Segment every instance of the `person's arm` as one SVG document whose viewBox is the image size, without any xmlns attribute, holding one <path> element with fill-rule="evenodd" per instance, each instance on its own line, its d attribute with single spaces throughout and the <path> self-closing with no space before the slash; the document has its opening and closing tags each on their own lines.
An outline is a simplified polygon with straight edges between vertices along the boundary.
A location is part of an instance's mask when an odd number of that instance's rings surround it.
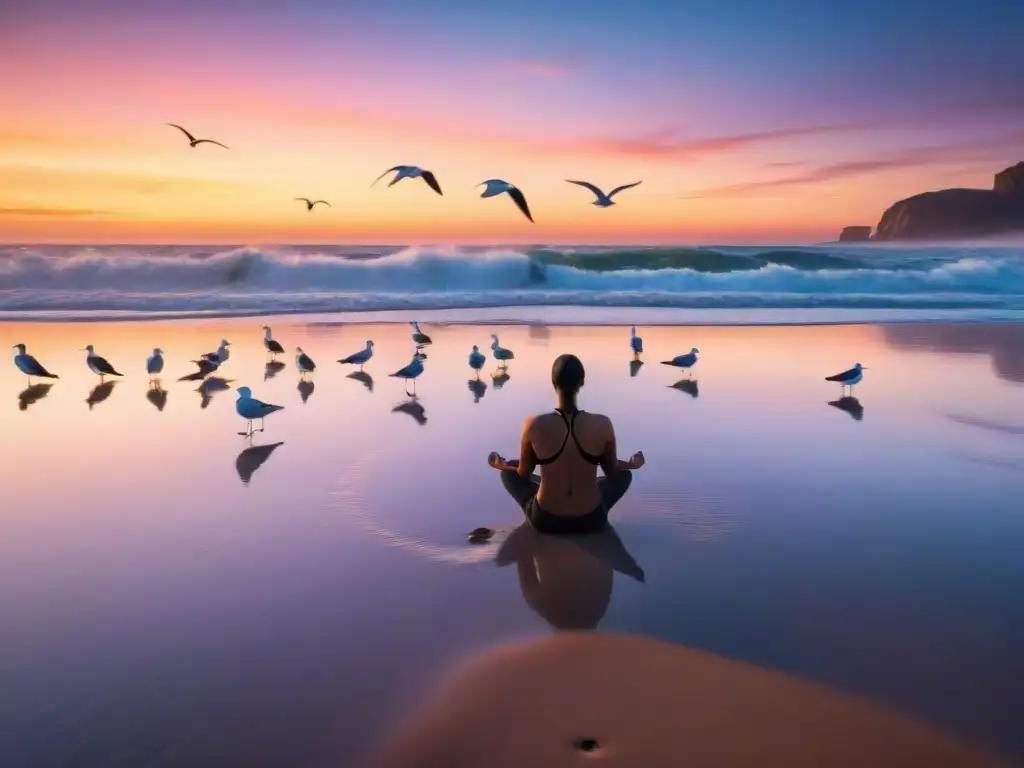
<svg viewBox="0 0 1024 768">
<path fill-rule="evenodd" d="M 614 428 L 610 419 L 606 419 L 606 442 L 605 449 L 602 455 L 600 464 L 606 476 L 622 470 L 632 470 L 639 469 L 644 463 L 643 452 L 638 452 L 625 462 L 617 457 L 617 446 Z"/>
<path fill-rule="evenodd" d="M 531 477 L 536 465 L 536 457 L 533 450 L 530 433 L 534 417 L 529 417 L 524 422 L 521 435 L 520 460 L 515 463 L 508 462 L 496 452 L 492 452 L 489 457 L 489 465 L 500 471 L 514 471 L 524 477 Z"/>
</svg>

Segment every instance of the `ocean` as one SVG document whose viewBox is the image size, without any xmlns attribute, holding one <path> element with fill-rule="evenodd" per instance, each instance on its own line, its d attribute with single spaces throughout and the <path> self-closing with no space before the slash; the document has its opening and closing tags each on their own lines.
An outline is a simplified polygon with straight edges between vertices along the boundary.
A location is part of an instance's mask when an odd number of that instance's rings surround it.
<svg viewBox="0 0 1024 768">
<path fill-rule="evenodd" d="M 1024 310 L 1024 245 L 976 246 L 837 245 L 780 247 L 526 247 L 276 246 L 272 247 L 128 246 L 0 246 L 0 316 L 9 319 L 113 319 L 353 312 L 392 310 L 449 310 L 506 307 L 652 308 L 711 311 L 776 310 L 773 322 L 809 322 L 923 320 L 1016 320 Z M 695 321 L 694 316 L 662 315 L 663 322 Z"/>
</svg>

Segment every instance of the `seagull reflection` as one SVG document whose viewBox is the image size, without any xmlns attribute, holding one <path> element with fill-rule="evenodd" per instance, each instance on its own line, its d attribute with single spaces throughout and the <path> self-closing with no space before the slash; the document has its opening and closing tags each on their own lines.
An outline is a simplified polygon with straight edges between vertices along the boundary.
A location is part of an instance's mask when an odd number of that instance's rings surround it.
<svg viewBox="0 0 1024 768">
<path fill-rule="evenodd" d="M 29 406 L 45 398 L 48 394 L 53 385 L 49 383 L 39 383 L 29 386 L 18 394 L 19 410 L 26 411 Z"/>
<path fill-rule="evenodd" d="M 669 386 L 669 387 L 685 393 L 696 399 L 699 395 L 698 381 L 694 379 L 682 379 Z"/>
<path fill-rule="evenodd" d="M 236 458 L 235 467 L 240 480 L 244 486 L 248 486 L 255 471 L 265 463 L 276 448 L 284 444 L 280 442 L 266 445 L 251 446 L 241 451 Z"/>
<path fill-rule="evenodd" d="M 93 406 L 107 399 L 112 393 L 114 388 L 118 381 L 112 380 L 97 385 L 89 394 L 86 401 L 91 411 Z"/>
<path fill-rule="evenodd" d="M 201 394 L 201 409 L 207 408 L 215 393 L 229 389 L 229 386 L 233 380 L 229 380 L 219 377 L 209 377 L 195 390 Z"/>
<path fill-rule="evenodd" d="M 304 405 L 313 393 L 315 388 L 315 383 L 311 380 L 306 380 L 304 379 L 299 381 L 297 388 Z"/>
<path fill-rule="evenodd" d="M 412 417 L 420 426 L 424 426 L 427 422 L 424 408 L 419 402 L 417 396 L 413 396 L 408 400 L 403 402 L 395 406 L 391 412 L 400 412 L 405 413 Z"/>
<path fill-rule="evenodd" d="M 477 379 L 470 379 L 468 382 L 468 387 L 474 397 L 474 403 L 478 403 L 485 394 L 487 390 L 487 384 L 483 380 Z"/>
<path fill-rule="evenodd" d="M 203 370 L 201 369 L 197 371 L 183 376 L 177 380 L 181 382 L 190 381 L 201 381 L 212 371 L 208 370 Z"/>
<path fill-rule="evenodd" d="M 347 375 L 347 378 L 352 379 L 361 383 L 365 386 L 367 390 L 371 392 L 373 391 L 374 383 L 373 377 L 368 373 L 364 371 L 356 371 Z"/>
<path fill-rule="evenodd" d="M 844 396 L 837 400 L 828 402 L 829 405 L 839 409 L 848 413 L 854 420 L 859 421 L 863 420 L 864 412 L 864 407 L 856 397 L 850 396 Z"/>
<path fill-rule="evenodd" d="M 501 389 L 507 382 L 510 378 L 509 372 L 503 368 L 491 374 L 494 387 L 497 390 Z"/>
<path fill-rule="evenodd" d="M 146 394 L 146 399 L 154 405 L 158 411 L 162 412 L 167 402 L 168 396 L 168 392 L 161 387 L 157 381 L 156 386 L 149 388 Z"/>
<path fill-rule="evenodd" d="M 632 359 L 629 363 L 629 369 L 630 377 L 636 377 L 644 363 L 639 359 Z"/>
<path fill-rule="evenodd" d="M 610 524 L 599 532 L 585 536 L 547 535 L 539 533 L 528 524 L 523 524 L 511 532 L 497 553 L 496 562 L 499 568 L 516 563 L 521 591 L 527 604 L 555 630 L 595 630 L 606 613 L 611 597 L 615 570 L 643 584 L 646 576 Z"/>
<path fill-rule="evenodd" d="M 267 381 L 275 376 L 286 367 L 285 363 L 278 361 L 271 361 L 266 363 L 264 374 L 264 381 Z"/>
</svg>

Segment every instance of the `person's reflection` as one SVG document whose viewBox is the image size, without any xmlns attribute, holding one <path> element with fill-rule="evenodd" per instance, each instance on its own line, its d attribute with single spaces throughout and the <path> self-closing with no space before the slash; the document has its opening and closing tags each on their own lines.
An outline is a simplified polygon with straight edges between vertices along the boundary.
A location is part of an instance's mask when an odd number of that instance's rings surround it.
<svg viewBox="0 0 1024 768">
<path fill-rule="evenodd" d="M 297 388 L 303 404 L 305 404 L 313 393 L 315 388 L 315 385 L 313 381 L 304 379 L 299 381 Z"/>
<path fill-rule="evenodd" d="M 484 396 L 487 390 L 487 383 L 480 379 L 471 379 L 467 381 L 469 390 L 473 395 L 474 399 L 474 403 L 479 403 L 480 399 Z"/>
<path fill-rule="evenodd" d="M 157 383 L 156 386 L 149 388 L 146 394 L 146 398 L 158 411 L 162 412 L 166 405 L 168 397 L 168 392 Z"/>
<path fill-rule="evenodd" d="M 398 412 L 405 413 L 412 417 L 420 426 L 424 426 L 427 422 L 427 418 L 425 414 L 425 410 L 418 398 L 414 395 L 409 399 L 393 407 L 392 412 Z"/>
<path fill-rule="evenodd" d="M 236 471 L 244 486 L 248 486 L 254 473 L 268 460 L 271 455 L 284 441 L 271 444 L 247 447 L 238 454 L 235 464 Z"/>
<path fill-rule="evenodd" d="M 531 525 L 525 523 L 509 534 L 496 555 L 497 566 L 501 567 L 516 563 L 521 591 L 526 603 L 556 631 L 595 630 L 606 613 L 611 598 L 614 572 L 619 572 L 643 583 L 645 579 L 642 569 L 628 552 L 612 526 L 605 526 L 599 533 L 583 536 L 557 536 L 538 533 Z"/>
<path fill-rule="evenodd" d="M 203 381 L 196 391 L 201 394 L 201 409 L 207 408 L 215 393 L 227 390 L 233 380 L 229 380 L 219 377 L 211 377 Z"/>
<path fill-rule="evenodd" d="M 669 386 L 672 388 L 685 393 L 696 399 L 699 395 L 698 381 L 694 379 L 684 378 Z"/>
<path fill-rule="evenodd" d="M 118 381 L 112 380 L 97 385 L 89 394 L 86 401 L 91 411 L 95 405 L 104 401 L 111 395 Z"/>
<path fill-rule="evenodd" d="M 373 392 L 374 381 L 371 375 L 364 371 L 355 371 L 347 375 L 347 378 L 352 379 L 361 383 L 365 386 L 368 391 Z"/>
<path fill-rule="evenodd" d="M 629 369 L 630 377 L 636 377 L 644 363 L 639 359 L 632 359 L 629 363 Z"/>
<path fill-rule="evenodd" d="M 264 382 L 274 377 L 286 367 L 284 362 L 274 360 L 276 361 L 270 361 L 265 364 L 264 377 Z"/>
<path fill-rule="evenodd" d="M 864 407 L 856 397 L 850 396 L 844 396 L 837 400 L 828 402 L 829 405 L 847 413 L 856 421 L 862 421 L 864 414 Z"/>
<path fill-rule="evenodd" d="M 507 383 L 510 378 L 510 375 L 507 369 L 499 369 L 498 371 L 492 374 L 492 380 L 495 390 L 499 390 Z"/>
<path fill-rule="evenodd" d="M 49 383 L 38 383 L 30 386 L 18 394 L 19 410 L 26 411 L 29 406 L 45 398 L 48 394 L 53 385 Z"/>
</svg>

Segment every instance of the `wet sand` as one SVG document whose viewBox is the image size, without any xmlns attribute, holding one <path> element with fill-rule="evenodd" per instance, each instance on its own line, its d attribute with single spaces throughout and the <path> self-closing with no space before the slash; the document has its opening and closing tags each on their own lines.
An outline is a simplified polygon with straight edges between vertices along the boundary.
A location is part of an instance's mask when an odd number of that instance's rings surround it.
<svg viewBox="0 0 1024 768">
<path fill-rule="evenodd" d="M 419 316 L 434 341 L 414 401 L 388 373 L 409 362 L 408 326 L 338 323 L 332 318 L 273 318 L 274 333 L 288 351 L 279 370 L 266 369 L 259 318 L 165 322 L 0 324 L 0 343 L 22 343 L 62 379 L 33 391 L 10 364 L 0 377 L 4 503 L 0 512 L 0 703 L 0 764 L 190 765 L 232 761 L 252 765 L 353 764 L 393 731 L 399 718 L 462 659 L 507 641 L 587 628 L 649 636 L 789 675 L 906 715 L 954 737 L 1024 760 L 1018 713 L 1024 709 L 1024 514 L 1024 325 L 933 325 L 777 327 L 639 327 L 648 351 L 643 366 L 630 365 L 627 327 L 436 325 Z M 613 516 L 621 550 L 521 542 L 519 513 L 484 460 L 492 449 L 513 456 L 523 415 L 551 407 L 549 364 L 564 350 L 579 354 L 589 370 L 582 405 L 614 416 L 621 453 L 644 449 L 648 462 Z M 286 406 L 250 444 L 238 434 L 233 388 L 244 383 L 260 398 Z M 177 380 L 224 336 L 233 342 L 221 389 Z M 487 345 L 492 330 L 517 356 L 504 376 L 488 367 L 478 384 L 465 363 L 472 344 Z M 127 376 L 100 390 L 78 348 L 91 343 Z M 853 404 L 822 378 L 857 361 L 870 368 Z M 692 377 L 682 377 L 657 362 L 696 346 L 704 353 Z M 377 353 L 362 377 L 333 361 L 362 347 L 372 337 Z M 143 363 L 154 345 L 165 349 L 167 365 L 159 390 L 150 390 Z M 302 389 L 292 358 L 298 344 L 320 364 Z M 495 542 L 472 547 L 463 536 L 478 525 L 499 528 Z"/>
</svg>

